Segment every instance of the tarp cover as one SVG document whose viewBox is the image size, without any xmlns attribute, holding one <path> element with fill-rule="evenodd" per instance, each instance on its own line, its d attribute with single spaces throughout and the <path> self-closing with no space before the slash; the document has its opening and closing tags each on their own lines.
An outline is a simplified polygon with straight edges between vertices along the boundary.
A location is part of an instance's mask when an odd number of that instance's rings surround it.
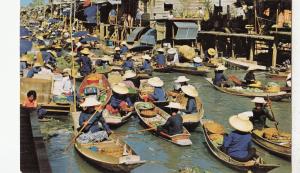
<svg viewBox="0 0 300 173">
<path fill-rule="evenodd" d="M 156 45 L 156 31 L 155 29 L 152 29 L 148 30 L 145 34 L 141 36 L 140 40 L 140 44 L 143 45 Z"/>
<path fill-rule="evenodd" d="M 88 37 L 83 39 L 79 42 L 85 43 L 83 42 L 86 42 L 98 41 L 100 40 L 96 37 Z"/>
<path fill-rule="evenodd" d="M 137 39 L 136 38 L 138 35 L 145 27 L 137 27 L 137 28 L 133 30 L 130 34 L 129 36 L 128 34 L 127 41 L 128 42 L 133 42 Z"/>
<path fill-rule="evenodd" d="M 174 22 L 174 23 L 178 29 L 177 31 L 174 39 L 177 40 L 185 40 L 196 39 L 198 30 L 198 26 L 194 23 L 188 22 Z"/>
<path fill-rule="evenodd" d="M 23 54 L 31 50 L 32 48 L 32 42 L 28 40 L 24 39 L 20 39 L 20 54 Z"/>
</svg>

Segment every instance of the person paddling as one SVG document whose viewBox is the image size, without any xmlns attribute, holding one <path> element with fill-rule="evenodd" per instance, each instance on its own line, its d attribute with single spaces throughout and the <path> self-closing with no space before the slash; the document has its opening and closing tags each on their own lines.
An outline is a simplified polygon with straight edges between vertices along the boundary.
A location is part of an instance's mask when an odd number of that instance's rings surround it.
<svg viewBox="0 0 300 173">
<path fill-rule="evenodd" d="M 188 99 L 186 107 L 186 110 L 183 110 L 184 113 L 189 114 L 193 114 L 198 112 L 197 107 L 196 99 L 194 98 L 198 97 L 198 92 L 194 86 L 190 85 L 185 85 L 187 86 L 182 86 L 181 88 L 183 92 L 187 97 Z"/>
<path fill-rule="evenodd" d="M 215 77 L 213 81 L 213 84 L 218 86 L 221 87 L 229 87 L 228 83 L 226 82 L 228 81 L 227 77 L 223 74 L 224 70 L 228 69 L 225 66 L 221 65 L 219 66 L 215 69 Z"/>
<path fill-rule="evenodd" d="M 166 94 L 163 88 L 161 87 L 165 84 L 164 83 L 159 77 L 154 77 L 149 79 L 148 80 L 148 84 L 154 87 L 154 91 L 153 94 L 150 94 L 150 99 L 151 99 L 155 101 L 166 101 Z"/>
<path fill-rule="evenodd" d="M 156 59 L 157 66 L 158 68 L 162 68 L 165 67 L 166 63 L 166 60 L 164 54 L 164 49 L 163 48 L 159 48 L 158 50 L 157 48 L 158 56 L 157 54 L 155 59 Z"/>
</svg>

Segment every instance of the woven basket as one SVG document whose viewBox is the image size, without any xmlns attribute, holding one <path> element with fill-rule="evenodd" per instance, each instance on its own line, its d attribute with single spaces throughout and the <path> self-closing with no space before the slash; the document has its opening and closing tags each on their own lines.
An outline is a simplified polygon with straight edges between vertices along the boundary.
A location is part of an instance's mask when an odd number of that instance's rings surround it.
<svg viewBox="0 0 300 173">
<path fill-rule="evenodd" d="M 208 122 L 204 124 L 205 127 L 210 133 L 215 134 L 224 134 L 225 132 L 225 130 L 223 126 L 215 122 Z"/>
<path fill-rule="evenodd" d="M 156 112 L 152 110 L 142 110 L 141 112 L 141 116 L 148 118 L 151 118 L 156 116 Z"/>
</svg>

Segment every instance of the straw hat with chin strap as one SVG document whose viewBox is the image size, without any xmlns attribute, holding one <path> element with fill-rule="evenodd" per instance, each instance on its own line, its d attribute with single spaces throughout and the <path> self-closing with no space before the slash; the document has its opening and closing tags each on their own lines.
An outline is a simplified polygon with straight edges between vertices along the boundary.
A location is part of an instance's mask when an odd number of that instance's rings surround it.
<svg viewBox="0 0 300 173">
<path fill-rule="evenodd" d="M 216 55 L 216 50 L 213 48 L 209 48 L 208 50 L 208 54 L 212 56 Z"/>
<path fill-rule="evenodd" d="M 189 96 L 193 97 L 197 97 L 198 96 L 198 92 L 195 87 L 191 85 L 186 85 L 188 86 L 182 86 L 181 89 L 183 92 L 184 93 Z"/>
<path fill-rule="evenodd" d="M 169 105 L 168 105 L 164 107 L 171 108 L 181 110 L 185 109 L 184 108 L 180 103 L 174 102 L 170 102 Z"/>
<path fill-rule="evenodd" d="M 264 99 L 263 97 L 256 97 L 252 100 L 250 101 L 254 103 L 259 103 L 263 104 L 267 103 Z"/>
<path fill-rule="evenodd" d="M 165 84 L 164 83 L 159 77 L 154 77 L 149 79 L 148 80 L 148 84 L 149 84 L 154 87 L 161 87 Z"/>
<path fill-rule="evenodd" d="M 234 115 L 229 118 L 229 124 L 235 129 L 242 132 L 249 132 L 253 129 L 253 125 L 251 121 L 250 121 L 248 116 L 247 115 L 239 114 L 238 115 Z"/>
<path fill-rule="evenodd" d="M 87 48 L 85 48 L 79 52 L 83 53 L 81 54 L 89 55 L 90 53 L 89 49 Z"/>
<path fill-rule="evenodd" d="M 131 70 L 129 70 L 125 71 L 125 74 L 123 76 L 124 81 L 126 79 L 128 79 L 136 77 L 136 73 L 135 72 Z"/>
<path fill-rule="evenodd" d="M 125 86 L 123 85 L 125 84 L 119 83 L 117 84 L 116 84 L 112 86 L 112 90 L 116 93 L 124 95 L 124 94 L 128 94 L 129 92 L 128 88 Z"/>
<path fill-rule="evenodd" d="M 176 49 L 175 48 L 172 48 L 168 49 L 167 53 L 170 54 L 175 54 L 176 53 Z"/>
<path fill-rule="evenodd" d="M 94 96 L 89 96 L 87 97 L 86 97 L 84 102 L 81 104 L 79 105 L 82 107 L 87 107 L 96 106 L 101 104 L 101 102 L 97 101 L 96 97 Z"/>
<path fill-rule="evenodd" d="M 120 51 L 120 47 L 115 47 L 114 51 L 115 50 L 116 51 Z"/>
<path fill-rule="evenodd" d="M 191 79 L 186 78 L 186 76 L 180 76 L 173 82 L 177 83 L 186 82 L 190 80 Z"/>
<path fill-rule="evenodd" d="M 142 56 L 142 58 L 147 60 L 151 60 L 151 57 L 147 54 L 146 54 Z"/>
</svg>

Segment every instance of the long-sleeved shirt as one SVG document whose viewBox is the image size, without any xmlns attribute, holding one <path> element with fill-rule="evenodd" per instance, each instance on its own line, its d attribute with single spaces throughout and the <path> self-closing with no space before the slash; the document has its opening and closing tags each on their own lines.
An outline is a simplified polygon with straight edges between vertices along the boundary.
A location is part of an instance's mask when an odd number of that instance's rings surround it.
<svg viewBox="0 0 300 173">
<path fill-rule="evenodd" d="M 133 105 L 133 104 L 129 97 L 126 97 L 125 100 L 122 100 L 113 95 L 110 100 L 110 105 L 115 109 L 120 109 L 120 106 L 122 105 L 120 105 L 122 101 L 125 101 L 129 107 Z"/>
<path fill-rule="evenodd" d="M 34 67 L 28 71 L 27 76 L 28 78 L 32 78 L 34 75 L 34 74 L 38 73 L 41 69 L 42 68 L 38 68 Z"/>
<path fill-rule="evenodd" d="M 251 72 L 249 72 L 245 75 L 244 80 L 249 84 L 253 81 L 255 81 L 255 77 L 254 73 L 250 71 Z"/>
<path fill-rule="evenodd" d="M 121 60 L 121 57 L 119 53 L 115 53 L 113 57 L 113 61 L 117 61 Z"/>
<path fill-rule="evenodd" d="M 119 49 L 121 49 L 120 52 L 120 54 L 124 54 L 129 50 L 127 46 L 123 46 Z"/>
<path fill-rule="evenodd" d="M 167 130 L 169 135 L 172 135 L 179 134 L 183 133 L 183 119 L 180 114 L 177 113 L 176 115 L 172 115 L 172 116 L 168 118 L 166 122 L 162 127 Z"/>
<path fill-rule="evenodd" d="M 267 108 L 263 107 L 265 108 L 259 109 L 255 108 L 252 110 L 253 114 L 253 117 L 250 117 L 250 121 L 253 123 L 254 129 L 260 129 L 264 128 L 266 124 L 266 120 L 267 118 L 271 121 L 275 121 L 273 116 L 271 115 L 270 114 Z"/>
<path fill-rule="evenodd" d="M 70 96 L 71 95 L 72 95 L 73 88 L 72 83 L 69 77 L 67 76 L 68 77 L 63 77 L 62 82 L 62 92 L 65 93 L 65 94 Z"/>
<path fill-rule="evenodd" d="M 130 60 L 126 60 L 123 65 L 123 69 L 126 70 L 133 70 L 134 66 L 133 62 L 130 58 Z"/>
<path fill-rule="evenodd" d="M 97 112 L 89 122 L 87 126 L 85 127 L 84 131 L 85 133 L 89 131 L 92 131 L 90 132 L 94 133 L 101 130 L 100 129 L 98 122 L 100 122 L 101 123 L 103 128 L 107 131 L 110 131 L 110 129 L 108 125 L 106 124 L 105 120 L 102 115 L 102 113 Z M 89 120 L 89 119 L 92 114 L 84 113 L 86 112 L 81 112 L 79 119 L 79 125 L 82 126 L 84 122 Z"/>
<path fill-rule="evenodd" d="M 150 95 L 155 101 L 166 101 L 166 97 L 165 92 L 162 87 L 155 87 L 154 89 L 154 93 Z"/>
<path fill-rule="evenodd" d="M 57 61 L 56 60 L 51 53 L 50 53 L 46 51 L 41 51 L 43 60 L 46 64 L 47 63 L 53 64 Z"/>
<path fill-rule="evenodd" d="M 162 54 L 158 54 L 156 57 L 156 61 L 158 65 L 165 65 L 166 64 L 165 60 L 165 56 Z"/>
<path fill-rule="evenodd" d="M 92 63 L 89 57 L 85 56 L 82 56 L 78 58 L 77 61 L 80 65 L 80 71 L 82 76 L 86 76 L 87 75 L 91 72 L 92 68 Z"/>
<path fill-rule="evenodd" d="M 149 61 L 147 60 L 146 59 L 143 63 L 143 67 L 142 65 L 141 70 L 151 70 L 151 65 Z"/>
<path fill-rule="evenodd" d="M 214 85 L 221 86 L 221 84 L 223 81 L 227 81 L 227 79 L 223 73 L 224 72 L 215 72 L 215 77 L 213 83 Z"/>
<path fill-rule="evenodd" d="M 252 145 L 251 139 L 251 134 L 249 133 L 244 133 L 237 131 L 232 131 L 228 136 L 224 136 L 224 139 L 223 146 L 225 149 L 228 155 L 231 156 L 239 158 L 245 158 L 248 154 L 248 150 L 250 149 Z"/>
<path fill-rule="evenodd" d="M 185 113 L 190 114 L 197 113 L 197 106 L 195 98 L 189 98 L 187 104 Z"/>
</svg>

